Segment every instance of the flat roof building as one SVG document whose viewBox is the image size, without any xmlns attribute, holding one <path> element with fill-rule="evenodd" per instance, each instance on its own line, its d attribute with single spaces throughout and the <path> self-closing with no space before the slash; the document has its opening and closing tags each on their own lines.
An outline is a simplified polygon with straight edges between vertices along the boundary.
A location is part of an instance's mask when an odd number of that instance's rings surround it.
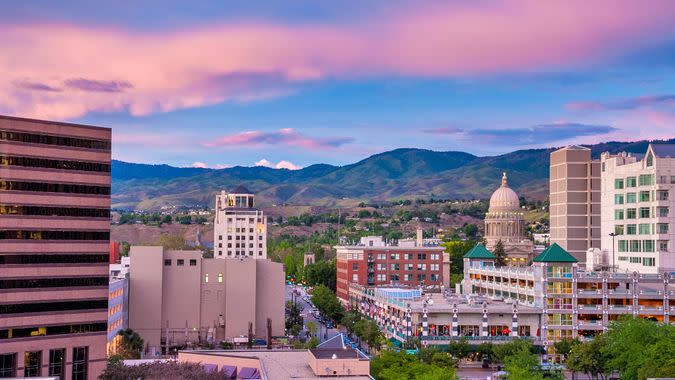
<svg viewBox="0 0 675 380">
<path fill-rule="evenodd" d="M 216 195 L 216 203 L 214 225 L 214 258 L 248 257 L 255 259 L 267 259 L 266 232 L 266 220 L 263 211 L 255 207 L 254 194 L 242 185 L 229 192 L 223 191 Z"/>
<path fill-rule="evenodd" d="M 98 377 L 106 365 L 106 337 L 108 305 L 108 264 L 109 260 L 111 129 L 91 126 L 0 116 L 0 290 L 0 377 L 25 377 L 58 376 L 62 379 L 92 379 Z"/>
<path fill-rule="evenodd" d="M 167 347 L 174 349 L 205 342 L 216 344 L 221 341 L 251 334 L 256 338 L 268 339 L 272 336 L 284 336 L 284 289 L 285 279 L 282 264 L 264 260 L 257 260 L 245 258 L 203 259 L 201 251 L 181 251 L 165 250 L 161 247 L 143 246 L 132 246 L 130 252 L 131 261 L 129 273 L 130 283 L 129 326 L 147 342 L 148 349 L 145 355 L 152 356 L 165 352 Z"/>
</svg>

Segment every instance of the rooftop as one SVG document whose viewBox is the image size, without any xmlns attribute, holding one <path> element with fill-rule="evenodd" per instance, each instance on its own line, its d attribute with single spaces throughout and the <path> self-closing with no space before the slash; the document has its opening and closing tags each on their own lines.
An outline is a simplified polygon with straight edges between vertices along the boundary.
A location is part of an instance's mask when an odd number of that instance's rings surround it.
<svg viewBox="0 0 675 380">
<path fill-rule="evenodd" d="M 232 194 L 254 194 L 244 186 L 243 185 L 239 185 L 234 189 L 229 192 Z"/>
<path fill-rule="evenodd" d="M 463 256 L 464 258 L 475 259 L 495 259 L 497 258 L 480 243 L 477 243 L 472 249 Z"/>
<path fill-rule="evenodd" d="M 651 146 L 654 153 L 657 157 L 664 158 L 675 158 L 675 144 L 652 144 Z"/>
<path fill-rule="evenodd" d="M 579 261 L 556 243 L 554 243 L 543 251 L 540 255 L 533 259 L 534 262 L 546 262 L 569 263 L 575 263 Z"/>
</svg>

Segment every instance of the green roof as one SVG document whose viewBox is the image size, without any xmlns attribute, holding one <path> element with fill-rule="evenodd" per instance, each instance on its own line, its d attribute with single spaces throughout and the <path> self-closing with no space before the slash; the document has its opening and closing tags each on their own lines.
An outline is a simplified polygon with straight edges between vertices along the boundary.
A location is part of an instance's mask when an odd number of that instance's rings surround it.
<svg viewBox="0 0 675 380">
<path fill-rule="evenodd" d="M 496 257 L 484 247 L 482 243 L 477 243 L 472 249 L 463 256 L 464 258 L 475 259 L 496 259 Z"/>
<path fill-rule="evenodd" d="M 532 260 L 535 262 L 546 262 L 569 263 L 575 263 L 579 261 L 573 257 L 573 256 L 557 244 L 557 243 L 553 243 L 552 245 L 547 248 L 539 255 Z"/>
</svg>

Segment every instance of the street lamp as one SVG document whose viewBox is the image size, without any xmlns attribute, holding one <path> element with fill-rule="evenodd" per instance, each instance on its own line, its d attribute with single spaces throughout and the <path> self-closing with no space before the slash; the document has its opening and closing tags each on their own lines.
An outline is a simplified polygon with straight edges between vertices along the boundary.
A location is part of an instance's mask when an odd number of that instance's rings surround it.
<svg viewBox="0 0 675 380">
<path fill-rule="evenodd" d="M 616 233 L 612 232 L 608 234 L 612 237 L 612 267 L 614 271 L 616 271 L 615 262 L 615 239 Z"/>
</svg>

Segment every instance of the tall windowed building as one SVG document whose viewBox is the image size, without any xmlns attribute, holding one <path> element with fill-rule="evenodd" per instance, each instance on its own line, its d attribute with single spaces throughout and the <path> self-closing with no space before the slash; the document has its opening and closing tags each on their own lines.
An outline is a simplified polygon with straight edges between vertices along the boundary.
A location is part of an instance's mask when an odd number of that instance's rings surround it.
<svg viewBox="0 0 675 380">
<path fill-rule="evenodd" d="M 673 229 L 675 215 L 670 211 L 675 205 L 673 194 L 675 190 L 675 144 L 650 144 L 644 156 L 624 153 L 613 155 L 603 152 L 601 159 L 602 244 L 602 250 L 608 257 L 608 261 L 622 271 L 646 273 L 668 272 L 675 271 L 675 249 L 673 245 L 675 234 Z"/>
<path fill-rule="evenodd" d="M 244 187 L 240 186 L 229 192 L 224 191 L 216 195 L 216 204 L 214 224 L 214 258 L 220 258 L 247 257 L 255 259 L 267 259 L 266 234 L 266 221 L 263 211 L 255 207 L 254 194 Z"/>
<path fill-rule="evenodd" d="M 108 256 L 109 246 L 111 130 L 97 127 L 0 116 L 0 377 L 23 377 L 56 376 L 66 380 L 95 379 L 105 367 L 108 294 Z"/>
<path fill-rule="evenodd" d="M 581 262 L 585 261 L 587 249 L 600 248 L 600 160 L 592 160 L 590 148 L 573 145 L 551 152 L 550 159 L 550 242 L 556 243 L 566 250 Z"/>
</svg>

